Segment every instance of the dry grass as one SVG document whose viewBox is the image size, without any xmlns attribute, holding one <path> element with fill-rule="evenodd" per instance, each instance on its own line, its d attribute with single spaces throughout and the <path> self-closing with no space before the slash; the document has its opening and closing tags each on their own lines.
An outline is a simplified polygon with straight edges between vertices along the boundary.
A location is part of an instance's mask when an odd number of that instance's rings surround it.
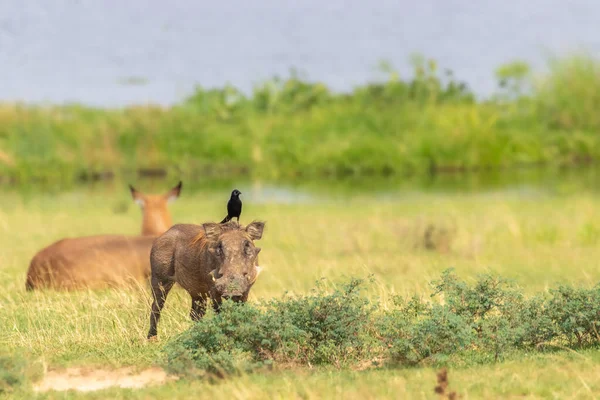
<svg viewBox="0 0 600 400">
<path fill-rule="evenodd" d="M 423 293 L 444 268 L 454 267 L 459 275 L 469 279 L 486 270 L 513 278 L 529 293 L 561 282 L 594 284 L 600 281 L 600 204 L 592 193 L 552 197 L 544 193 L 530 194 L 426 195 L 388 200 L 376 200 L 359 197 L 304 204 L 253 204 L 251 190 L 245 191 L 243 222 L 259 219 L 268 221 L 262 244 L 261 262 L 267 267 L 252 290 L 251 299 L 279 296 L 285 291 L 306 292 L 321 277 L 329 278 L 332 285 L 344 277 L 374 275 L 375 281 L 368 293 L 386 304 L 392 294 Z M 147 367 L 154 362 L 164 341 L 188 328 L 190 300 L 182 290 L 173 290 L 162 317 L 158 343 L 146 343 L 150 298 L 145 284 L 136 289 L 65 293 L 24 291 L 24 280 L 28 262 L 35 251 L 61 237 L 103 233 L 136 233 L 140 228 L 140 211 L 128 201 L 126 190 L 90 193 L 78 192 L 29 198 L 7 193 L 0 202 L 0 234 L 3 250 L 0 254 L 0 276 L 4 285 L 0 297 L 0 348 L 28 350 L 50 368 L 87 365 Z M 198 382 L 173 382 L 162 388 L 148 388 L 136 393 L 141 399 L 161 395 L 183 399 L 195 393 L 242 398 L 316 398 L 320 397 L 377 398 L 432 398 L 436 371 L 419 369 L 415 370 L 285 372 L 272 376 L 248 376 L 214 385 Z M 581 355 L 559 354 L 517 359 L 499 365 L 451 369 L 452 389 L 465 398 L 526 397 L 592 398 L 600 389 L 600 353 L 592 350 Z M 227 195 L 193 194 L 185 193 L 172 207 L 175 222 L 202 222 L 221 219 Z M 423 243 L 426 226 L 439 227 L 445 231 L 443 250 Z M 105 395 L 118 398 L 135 394 L 125 389 L 113 390 Z"/>
</svg>

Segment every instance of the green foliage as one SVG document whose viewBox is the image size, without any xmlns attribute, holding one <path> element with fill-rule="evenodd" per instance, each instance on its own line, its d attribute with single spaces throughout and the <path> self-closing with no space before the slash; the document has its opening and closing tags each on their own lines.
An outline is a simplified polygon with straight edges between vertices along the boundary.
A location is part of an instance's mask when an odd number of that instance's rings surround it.
<svg viewBox="0 0 600 400">
<path fill-rule="evenodd" d="M 506 95 L 510 98 L 514 98 L 523 95 L 526 91 L 526 87 L 529 82 L 530 68 L 526 62 L 520 61 L 516 61 L 511 63 L 500 66 L 496 71 L 496 76 L 500 88 L 504 90 Z"/>
<path fill-rule="evenodd" d="M 600 63 L 594 58 L 584 55 L 577 55 L 567 58 L 552 60 L 550 64 L 550 73 L 538 81 L 535 91 L 535 102 L 538 109 L 540 120 L 552 129 L 574 131 L 586 131 L 597 134 L 600 124 L 600 117 L 597 111 L 600 106 Z"/>
<path fill-rule="evenodd" d="M 259 113 L 290 113 L 309 110 L 318 106 L 322 106 L 331 101 L 333 97 L 328 88 L 323 83 L 310 83 L 302 81 L 293 71 L 292 76 L 284 82 L 278 78 L 255 87 L 252 100 L 252 106 L 255 111 Z"/>
<path fill-rule="evenodd" d="M 400 364 L 411 365 L 417 364 L 427 358 L 431 358 L 435 361 L 441 361 L 441 357 L 455 352 L 468 346 L 473 340 L 473 334 L 466 320 L 459 315 L 450 312 L 441 305 L 431 305 L 415 297 L 406 303 L 397 298 L 395 302 L 397 308 L 384 315 L 378 325 L 383 340 L 389 349 L 389 355 L 392 361 Z"/>
<path fill-rule="evenodd" d="M 388 79 L 385 83 L 371 84 L 356 88 L 352 95 L 357 100 L 365 106 L 383 106 L 387 108 L 393 105 L 400 107 L 405 107 L 409 104 L 420 107 L 444 104 L 472 104 L 475 99 L 473 94 L 469 89 L 466 83 L 455 79 L 452 71 L 447 70 L 440 76 L 437 63 L 433 60 L 428 60 L 420 56 L 414 56 L 412 62 L 414 77 L 405 81 L 399 79 L 399 73 L 390 65 L 384 62 L 380 67 L 381 71 L 388 75 Z"/>
<path fill-rule="evenodd" d="M 5 353 L 0 353 L 0 395 L 11 393 L 21 388 L 29 382 L 29 365 L 27 359 L 21 356 Z"/>
<path fill-rule="evenodd" d="M 42 181 L 65 183 L 144 168 L 158 168 L 179 176 L 228 176 L 251 175 L 263 178 L 351 176 L 384 176 L 502 168 L 515 165 L 580 163 L 600 158 L 600 117 L 596 111 L 600 106 L 600 65 L 595 59 L 580 56 L 552 62 L 549 73 L 535 83 L 526 63 L 516 62 L 502 66 L 496 72 L 501 91 L 487 100 L 477 100 L 466 83 L 455 78 L 451 71 L 441 71 L 435 61 L 414 57 L 412 77 L 404 79 L 388 64 L 381 67 L 387 79 L 357 87 L 349 93 L 334 93 L 324 83 L 307 81 L 293 71 L 288 78 L 276 78 L 258 85 L 249 96 L 229 85 L 218 89 L 197 88 L 182 103 L 166 108 L 149 106 L 112 110 L 95 109 L 78 106 L 46 107 L 11 105 L 0 106 L 0 179 L 19 182 Z"/>
<path fill-rule="evenodd" d="M 557 332 L 563 339 L 567 340 L 570 346 L 575 346 L 580 347 L 585 345 L 596 344 L 600 343 L 600 285 L 590 289 L 578 289 L 565 286 L 561 286 L 550 291 L 552 296 L 548 303 L 548 312 L 550 319 L 554 322 Z"/>
<path fill-rule="evenodd" d="M 359 296 L 360 281 L 354 280 L 327 295 L 320 285 L 311 295 L 296 297 L 285 297 L 280 300 L 273 300 L 257 307 L 247 304 L 224 303 L 221 312 L 211 317 L 206 317 L 166 347 L 168 370 L 188 375 L 205 374 L 220 376 L 251 370 L 269 365 L 273 362 L 286 363 L 346 365 L 368 355 L 370 337 L 367 333 L 371 326 L 372 307 L 367 300 Z"/>
<path fill-rule="evenodd" d="M 522 295 L 509 285 L 507 281 L 489 276 L 482 276 L 472 287 L 461 280 L 447 270 L 439 281 L 432 283 L 435 290 L 433 296 L 443 297 L 443 304 L 425 302 L 414 297 L 405 305 L 402 299 L 396 298 L 397 309 L 392 311 L 383 321 L 387 330 L 396 334 L 387 335 L 392 353 L 392 360 L 405 364 L 415 364 L 430 358 L 434 361 L 458 351 L 476 349 L 490 353 L 496 358 L 516 341 L 519 331 L 519 309 L 523 302 Z"/>
<path fill-rule="evenodd" d="M 360 281 L 355 280 L 328 295 L 320 286 L 307 296 L 287 297 L 257 305 L 237 305 L 227 303 L 221 313 L 200 321 L 166 347 L 166 364 L 171 371 L 182 374 L 205 374 L 223 376 L 275 364 L 328 365 L 346 367 L 366 362 L 371 364 L 380 359 L 399 365 L 434 364 L 447 364 L 451 358 L 460 355 L 481 361 L 489 360 L 498 361 L 509 351 L 521 349 L 536 352 L 553 345 L 579 348 L 600 343 L 600 285 L 591 289 L 563 287 L 526 299 L 520 289 L 507 280 L 485 274 L 472 284 L 461 280 L 449 270 L 444 272 L 440 280 L 432 282 L 433 292 L 431 301 L 415 296 L 407 299 L 396 297 L 392 309 L 382 309 L 359 294 Z"/>
</svg>

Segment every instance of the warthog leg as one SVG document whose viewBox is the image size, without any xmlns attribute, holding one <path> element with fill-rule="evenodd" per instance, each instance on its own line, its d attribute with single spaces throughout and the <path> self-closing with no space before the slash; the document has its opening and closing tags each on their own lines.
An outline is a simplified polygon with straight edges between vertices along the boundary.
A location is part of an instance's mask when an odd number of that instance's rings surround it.
<svg viewBox="0 0 600 400">
<path fill-rule="evenodd" d="M 153 276 L 151 280 L 152 293 L 154 299 L 153 301 L 150 319 L 150 328 L 148 334 L 148 339 L 155 337 L 157 334 L 157 325 L 160 319 L 161 311 L 165 303 L 167 295 L 173 286 L 174 282 L 172 281 L 161 282 L 157 278 Z"/>
<path fill-rule="evenodd" d="M 192 305 L 190 313 L 190 317 L 193 321 L 197 321 L 203 317 L 206 311 L 206 300 L 205 298 L 200 296 L 201 297 L 192 297 Z"/>
<path fill-rule="evenodd" d="M 215 313 L 219 313 L 221 310 L 222 299 L 219 297 L 217 298 L 212 298 L 212 305 L 215 312 Z"/>
</svg>

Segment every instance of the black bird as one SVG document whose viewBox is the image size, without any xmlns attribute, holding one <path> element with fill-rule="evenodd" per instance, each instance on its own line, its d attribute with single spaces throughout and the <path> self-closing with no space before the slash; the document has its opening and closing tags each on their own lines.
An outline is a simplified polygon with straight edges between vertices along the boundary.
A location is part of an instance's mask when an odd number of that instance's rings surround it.
<svg viewBox="0 0 600 400">
<path fill-rule="evenodd" d="M 242 193 L 236 189 L 232 191 L 231 196 L 227 204 L 227 216 L 220 223 L 224 223 L 228 222 L 235 217 L 239 223 L 239 218 L 241 214 L 242 208 L 242 202 L 238 196 Z"/>
</svg>

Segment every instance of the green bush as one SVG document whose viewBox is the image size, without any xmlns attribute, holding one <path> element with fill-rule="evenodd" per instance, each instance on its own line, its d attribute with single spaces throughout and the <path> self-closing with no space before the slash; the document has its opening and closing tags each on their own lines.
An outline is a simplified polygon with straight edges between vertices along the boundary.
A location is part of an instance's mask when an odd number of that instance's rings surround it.
<svg viewBox="0 0 600 400">
<path fill-rule="evenodd" d="M 324 288 L 320 285 L 310 296 L 286 297 L 255 306 L 248 304 L 239 304 L 224 302 L 221 312 L 211 317 L 206 317 L 166 346 L 166 365 L 170 371 L 188 375 L 209 375 L 224 376 L 263 367 L 272 363 L 329 364 L 341 366 L 360 360 L 368 354 L 372 335 L 368 334 L 371 327 L 373 306 L 359 294 L 360 281 L 354 280 L 329 294 L 324 293 Z"/>
<path fill-rule="evenodd" d="M 449 270 L 444 272 L 439 280 L 432 282 L 433 292 L 430 299 L 415 296 L 408 298 L 395 297 L 393 308 L 383 309 L 360 294 L 361 281 L 355 279 L 328 294 L 321 283 L 307 296 L 286 296 L 263 303 L 241 305 L 225 303 L 221 313 L 206 317 L 166 346 L 166 365 L 170 371 L 182 374 L 223 376 L 273 365 L 331 365 L 339 368 L 360 365 L 372 365 L 385 361 L 396 365 L 445 364 L 454 357 L 496 361 L 509 352 L 521 350 L 540 351 L 549 346 L 576 348 L 600 344 L 600 286 L 589 289 L 564 286 L 527 298 L 517 286 L 507 280 L 484 274 L 471 284 L 460 279 Z"/>
<path fill-rule="evenodd" d="M 600 342 L 600 286 L 589 289 L 561 286 L 556 289 L 550 290 L 551 296 L 547 304 L 548 311 L 550 319 L 554 322 L 557 334 L 567 341 L 571 347 L 579 347 Z"/>
</svg>

